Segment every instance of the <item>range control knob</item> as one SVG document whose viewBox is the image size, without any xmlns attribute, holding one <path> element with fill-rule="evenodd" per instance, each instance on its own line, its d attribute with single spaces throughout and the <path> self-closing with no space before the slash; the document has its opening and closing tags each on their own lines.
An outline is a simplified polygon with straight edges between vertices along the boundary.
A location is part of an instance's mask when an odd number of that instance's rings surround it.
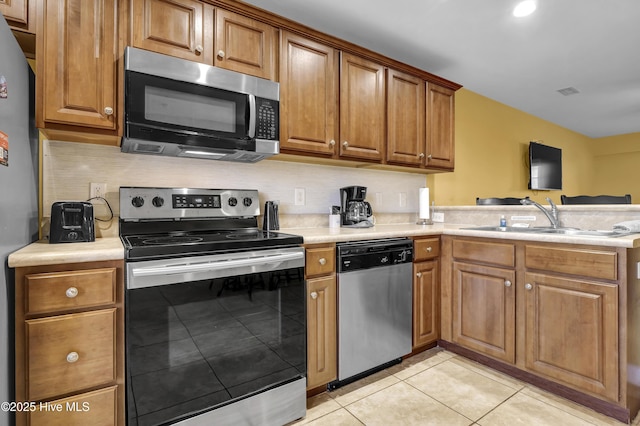
<svg viewBox="0 0 640 426">
<path fill-rule="evenodd" d="M 157 196 L 153 198 L 152 202 L 153 206 L 158 207 L 162 207 L 164 204 L 164 199 L 161 197 Z"/>
<path fill-rule="evenodd" d="M 246 207 L 250 207 L 252 204 L 252 199 L 248 197 L 245 197 L 243 200 L 243 205 Z"/>
<path fill-rule="evenodd" d="M 133 206 L 138 208 L 143 206 L 144 204 L 144 200 L 143 198 L 139 196 L 136 196 L 132 198 L 131 203 Z"/>
<path fill-rule="evenodd" d="M 228 201 L 229 206 L 234 207 L 237 205 L 238 201 L 235 197 L 230 197 Z"/>
</svg>

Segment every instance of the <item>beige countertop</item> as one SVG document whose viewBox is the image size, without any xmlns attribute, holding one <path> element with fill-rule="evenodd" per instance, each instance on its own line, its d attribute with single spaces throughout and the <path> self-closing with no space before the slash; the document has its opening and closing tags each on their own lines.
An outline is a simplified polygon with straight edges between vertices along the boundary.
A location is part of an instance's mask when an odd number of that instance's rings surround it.
<svg viewBox="0 0 640 426">
<path fill-rule="evenodd" d="M 511 232 L 467 230 L 462 228 L 476 225 L 462 225 L 437 223 L 432 225 L 400 224 L 383 224 L 368 228 L 331 228 L 325 227 L 303 228 L 283 228 L 281 232 L 303 236 L 305 244 L 311 244 L 402 237 L 409 237 L 435 235 L 452 235 L 555 243 L 578 244 L 630 248 L 640 247 L 640 234 L 610 238 L 583 237 L 563 235 L 549 235 L 534 233 L 521 233 Z M 44 240 L 33 243 L 11 254 L 8 259 L 9 267 L 17 267 L 124 259 L 124 249 L 119 237 L 97 238 L 95 242 L 51 244 Z"/>
<path fill-rule="evenodd" d="M 8 263 L 9 267 L 21 267 L 95 261 L 112 260 L 124 259 L 124 249 L 119 237 L 113 237 L 109 238 L 98 238 L 93 242 L 51 244 L 46 240 L 40 240 L 14 252 L 8 258 Z"/>
<path fill-rule="evenodd" d="M 636 234 L 611 238 L 564 235 L 553 235 L 521 232 L 512 232 L 508 233 L 497 231 L 468 230 L 463 228 L 478 226 L 467 224 L 447 224 L 438 223 L 431 225 L 399 224 L 377 225 L 371 228 L 287 228 L 279 231 L 303 236 L 305 244 L 352 241 L 359 240 L 384 238 L 438 235 L 450 235 L 491 238 L 557 243 L 594 245 L 616 247 L 631 248 L 640 247 L 640 234 Z"/>
</svg>

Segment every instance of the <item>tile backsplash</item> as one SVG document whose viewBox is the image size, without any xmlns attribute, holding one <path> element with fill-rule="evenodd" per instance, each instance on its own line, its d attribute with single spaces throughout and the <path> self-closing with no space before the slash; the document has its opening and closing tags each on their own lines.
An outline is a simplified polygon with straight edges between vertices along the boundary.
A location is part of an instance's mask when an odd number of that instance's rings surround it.
<svg viewBox="0 0 640 426">
<path fill-rule="evenodd" d="M 45 140 L 43 146 L 43 216 L 50 216 L 50 205 L 56 201 L 72 201 L 89 199 L 90 183 L 107 183 L 106 197 L 117 216 L 119 212 L 119 186 L 130 186 L 229 188 L 258 189 L 262 206 L 266 200 L 279 200 L 281 215 L 329 214 L 331 205 L 339 205 L 339 187 L 359 185 L 368 187 L 367 198 L 375 213 L 418 213 L 418 189 L 426 185 L 426 176 L 421 174 L 308 164 L 273 160 L 267 160 L 253 164 L 233 163 L 218 161 L 122 153 L 118 147 Z M 107 208 L 94 202 L 96 218 L 109 215 Z M 304 191 L 304 205 L 295 205 L 295 193 L 297 188 Z"/>
</svg>

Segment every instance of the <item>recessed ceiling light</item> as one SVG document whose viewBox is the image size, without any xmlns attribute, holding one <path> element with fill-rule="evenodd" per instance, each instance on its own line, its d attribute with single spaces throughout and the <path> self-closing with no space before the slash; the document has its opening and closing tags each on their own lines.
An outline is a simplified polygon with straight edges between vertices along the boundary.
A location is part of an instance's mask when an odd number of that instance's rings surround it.
<svg viewBox="0 0 640 426">
<path fill-rule="evenodd" d="M 532 0 L 525 0 L 516 5 L 513 11 L 513 15 L 516 17 L 524 17 L 529 15 L 536 10 L 536 2 Z"/>
</svg>

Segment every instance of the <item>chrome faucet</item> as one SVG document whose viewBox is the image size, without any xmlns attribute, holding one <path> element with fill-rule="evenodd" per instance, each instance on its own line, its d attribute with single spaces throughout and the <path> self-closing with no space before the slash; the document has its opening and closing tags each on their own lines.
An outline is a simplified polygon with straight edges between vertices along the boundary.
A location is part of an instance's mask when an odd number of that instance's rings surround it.
<svg viewBox="0 0 640 426">
<path fill-rule="evenodd" d="M 525 199 L 521 199 L 520 203 L 524 205 L 532 205 L 536 207 L 543 212 L 550 222 L 552 226 L 552 228 L 556 229 L 559 227 L 558 210 L 556 204 L 548 197 L 546 197 L 546 201 L 550 204 L 551 208 L 550 212 L 543 206 L 536 202 L 527 198 Z"/>
</svg>

